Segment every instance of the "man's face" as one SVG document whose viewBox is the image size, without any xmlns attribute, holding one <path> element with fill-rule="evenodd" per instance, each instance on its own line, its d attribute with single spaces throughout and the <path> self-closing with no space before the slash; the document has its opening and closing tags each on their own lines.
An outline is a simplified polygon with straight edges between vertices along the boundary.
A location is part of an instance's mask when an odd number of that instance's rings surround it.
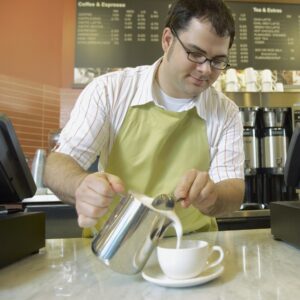
<svg viewBox="0 0 300 300">
<path fill-rule="evenodd" d="M 165 28 L 163 33 L 162 42 L 164 53 L 164 57 L 158 73 L 158 81 L 162 89 L 170 96 L 177 98 L 190 98 L 198 95 L 214 83 L 222 71 L 211 67 L 209 60 L 202 64 L 195 63 L 188 60 L 186 51 L 183 46 L 190 51 L 196 52 L 202 54 L 209 59 L 218 58 L 223 59 L 228 56 L 230 37 L 219 37 L 215 32 L 210 23 L 196 19 L 192 19 L 186 31 L 178 32 L 178 38 L 182 41 L 182 46 L 176 36 L 171 32 L 170 28 Z"/>
</svg>

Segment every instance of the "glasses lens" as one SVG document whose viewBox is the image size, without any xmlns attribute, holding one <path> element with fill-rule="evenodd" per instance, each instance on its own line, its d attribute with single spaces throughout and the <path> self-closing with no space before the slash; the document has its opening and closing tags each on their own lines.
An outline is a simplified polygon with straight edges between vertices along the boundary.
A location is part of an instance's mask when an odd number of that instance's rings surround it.
<svg viewBox="0 0 300 300">
<path fill-rule="evenodd" d="M 188 55 L 188 59 L 192 61 L 192 62 L 199 63 L 200 63 L 200 64 L 205 62 L 207 60 L 206 57 L 199 53 L 195 52 L 190 52 Z"/>
<path fill-rule="evenodd" d="M 210 60 L 206 58 L 206 56 L 196 52 L 191 52 L 189 53 L 188 54 L 188 59 L 191 61 L 196 63 L 201 64 L 205 63 L 207 60 L 210 61 L 211 67 L 215 68 L 216 69 L 223 70 L 227 68 L 229 62 L 217 59 Z"/>
<path fill-rule="evenodd" d="M 211 66 L 217 69 L 218 69 L 222 70 L 226 68 L 228 64 L 227 61 L 213 60 L 211 62 Z"/>
</svg>

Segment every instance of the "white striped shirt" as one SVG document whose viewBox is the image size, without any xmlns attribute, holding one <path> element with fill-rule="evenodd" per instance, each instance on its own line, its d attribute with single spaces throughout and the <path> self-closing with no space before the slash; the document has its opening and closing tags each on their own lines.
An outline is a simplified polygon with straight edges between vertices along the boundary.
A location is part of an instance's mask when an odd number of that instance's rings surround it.
<svg viewBox="0 0 300 300">
<path fill-rule="evenodd" d="M 125 117 L 127 110 L 132 106 L 143 105 L 151 101 L 158 105 L 157 101 L 153 95 L 153 83 L 155 79 L 155 75 L 160 59 L 150 66 L 141 66 L 134 68 L 127 68 L 123 70 L 102 75 L 93 80 L 81 93 L 71 113 L 70 119 L 61 133 L 58 145 L 55 151 L 70 155 L 86 170 L 99 154 L 102 167 L 106 166 L 113 143 Z M 199 95 L 195 100 L 194 104 L 200 117 L 206 121 L 207 131 L 211 159 L 209 173 L 214 183 L 225 179 L 234 178 L 244 178 L 243 129 L 236 104 L 223 94 L 210 87 Z"/>
</svg>

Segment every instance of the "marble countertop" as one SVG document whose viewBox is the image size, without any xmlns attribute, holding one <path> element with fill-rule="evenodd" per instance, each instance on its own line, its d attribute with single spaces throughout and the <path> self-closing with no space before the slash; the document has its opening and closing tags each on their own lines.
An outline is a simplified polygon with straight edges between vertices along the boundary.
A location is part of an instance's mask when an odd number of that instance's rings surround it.
<svg viewBox="0 0 300 300">
<path fill-rule="evenodd" d="M 260 229 L 256 230 L 226 231 L 194 234 L 192 238 L 206 240 L 211 243 L 221 245 L 225 251 L 224 270 L 223 274 L 212 281 L 199 286 L 182 288 L 169 288 L 159 286 L 144 280 L 140 274 L 131 276 L 115 273 L 101 263 L 92 252 L 90 248 L 91 239 L 51 239 L 46 241 L 46 248 L 41 249 L 39 253 L 24 259 L 0 270 L 0 299 L 124 299 L 145 299 L 154 300 L 161 299 L 206 299 L 220 299 L 224 300 L 245 299 L 296 300 L 300 299 L 299 279 L 300 275 L 300 250 L 283 242 L 274 240 L 269 229 Z"/>
</svg>

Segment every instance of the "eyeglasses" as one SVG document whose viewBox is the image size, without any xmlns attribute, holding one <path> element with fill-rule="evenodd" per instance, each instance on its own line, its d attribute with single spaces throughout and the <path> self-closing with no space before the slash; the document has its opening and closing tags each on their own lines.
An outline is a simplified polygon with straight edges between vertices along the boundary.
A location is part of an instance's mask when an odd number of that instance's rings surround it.
<svg viewBox="0 0 300 300">
<path fill-rule="evenodd" d="M 199 52 L 195 52 L 191 51 L 187 48 L 185 46 L 178 36 L 176 32 L 173 28 L 170 28 L 173 34 L 177 39 L 187 54 L 187 59 L 192 62 L 199 64 L 202 64 L 206 62 L 207 61 L 209 61 L 211 67 L 215 69 L 221 70 L 225 70 L 226 68 L 230 67 L 230 64 L 229 64 L 227 59 L 225 57 L 223 60 L 219 58 L 214 58 L 210 59 L 206 57 L 206 56 Z"/>
</svg>

